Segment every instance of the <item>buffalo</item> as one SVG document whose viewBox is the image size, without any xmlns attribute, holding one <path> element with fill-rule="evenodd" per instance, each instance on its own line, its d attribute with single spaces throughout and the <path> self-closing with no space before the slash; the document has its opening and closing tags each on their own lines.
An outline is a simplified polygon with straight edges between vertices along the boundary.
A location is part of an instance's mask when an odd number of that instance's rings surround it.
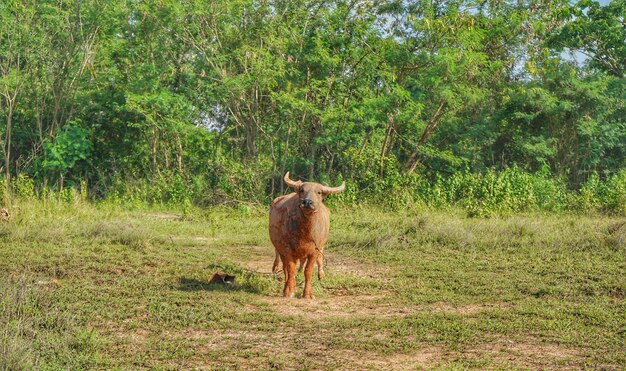
<svg viewBox="0 0 626 371">
<path fill-rule="evenodd" d="M 298 261 L 306 263 L 304 270 L 305 282 L 303 298 L 313 298 L 312 289 L 312 275 L 315 262 L 318 262 L 318 275 L 320 279 L 324 275 L 322 260 L 324 247 L 327 241 L 330 223 L 330 210 L 323 204 L 323 199 L 326 195 L 342 192 L 345 188 L 345 181 L 339 187 L 330 187 L 319 183 L 296 181 L 291 180 L 288 171 L 284 177 L 284 182 L 295 192 L 275 198 L 271 205 L 269 215 L 269 235 L 276 252 L 283 264 L 283 269 L 285 276 L 285 282 L 283 296 L 288 297 L 294 297 L 296 282 L 296 266 Z M 273 270 L 276 271 L 278 261 L 276 259 Z"/>
</svg>

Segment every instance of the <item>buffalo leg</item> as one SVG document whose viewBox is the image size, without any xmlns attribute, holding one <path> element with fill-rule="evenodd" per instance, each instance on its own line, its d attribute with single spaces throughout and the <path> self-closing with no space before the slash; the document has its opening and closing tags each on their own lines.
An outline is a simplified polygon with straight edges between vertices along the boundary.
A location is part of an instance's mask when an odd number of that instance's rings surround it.
<svg viewBox="0 0 626 371">
<path fill-rule="evenodd" d="M 316 261 L 318 268 L 318 278 L 319 280 L 323 280 L 325 276 L 325 273 L 323 267 L 323 255 L 320 253 L 317 258 Z M 306 260 L 300 260 L 299 263 L 298 273 L 302 272 L 303 269 L 306 263 Z"/>
<path fill-rule="evenodd" d="M 278 268 L 280 263 L 280 256 L 277 251 L 276 253 L 275 251 L 275 257 L 272 268 L 272 273 L 274 273 L 274 274 L 278 272 Z"/>
<path fill-rule="evenodd" d="M 323 259 L 323 254 L 321 253 L 319 253 L 316 260 L 317 261 L 318 269 L 318 279 L 321 280 L 325 277 L 325 273 L 323 268 L 324 264 Z"/>
<path fill-rule="evenodd" d="M 283 269 L 285 273 L 285 282 L 283 294 L 284 297 L 294 297 L 295 289 L 296 281 L 295 283 L 296 267 L 296 263 L 294 260 L 281 257 L 283 262 Z"/>
<path fill-rule="evenodd" d="M 312 299 L 313 298 L 312 289 L 312 275 L 316 259 L 315 260 L 313 256 L 309 256 L 307 260 L 306 266 L 304 271 L 305 279 L 305 283 L 303 297 L 306 298 Z"/>
</svg>

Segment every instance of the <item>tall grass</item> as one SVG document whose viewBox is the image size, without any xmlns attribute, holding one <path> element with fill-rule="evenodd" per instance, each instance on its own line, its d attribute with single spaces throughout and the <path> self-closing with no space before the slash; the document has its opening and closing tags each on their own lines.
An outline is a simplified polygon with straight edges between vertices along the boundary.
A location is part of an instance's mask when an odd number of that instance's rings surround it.
<svg viewBox="0 0 626 371">
<path fill-rule="evenodd" d="M 544 211 L 549 212 L 602 213 L 613 215 L 626 215 L 626 169 L 602 179 L 595 173 L 578 189 L 569 189 L 565 181 L 546 171 L 530 173 L 514 167 L 505 170 L 482 173 L 458 172 L 447 176 L 437 175 L 432 180 L 418 174 L 404 175 L 395 170 L 383 176 L 371 171 L 360 174 L 358 178 L 346 181 L 347 185 L 346 191 L 329 199 L 328 203 L 346 205 L 371 204 L 394 209 L 410 206 L 438 210 L 454 208 L 462 208 L 470 216 L 485 217 L 522 212 Z M 224 172 L 224 176 L 217 179 L 208 179 L 198 176 L 186 177 L 177 173 L 151 180 L 127 180 L 115 178 L 109 188 L 88 194 L 106 202 L 129 207 L 149 205 L 162 205 L 166 207 L 182 207 L 185 212 L 196 206 L 227 205 L 231 206 L 251 204 L 266 205 L 280 192 L 280 179 L 267 173 L 257 174 L 258 169 L 236 168 Z M 68 202 L 79 202 L 87 199 L 88 189 L 86 182 L 56 192 L 42 187 L 36 187 L 32 179 L 22 175 L 12 180 L 8 187 L 3 187 L 2 203 L 7 206 L 12 198 L 29 199 L 33 198 L 62 200 Z M 340 177 L 330 182 L 339 184 L 344 179 Z"/>
<path fill-rule="evenodd" d="M 0 369 L 6 370 L 27 369 L 78 369 L 87 367 L 98 359 L 97 352 L 99 341 L 94 331 L 78 326 L 70 311 L 60 309 L 45 291 L 50 287 L 57 284 L 53 281 L 34 281 L 21 276 L 13 279 L 2 274 L 0 281 Z"/>
</svg>

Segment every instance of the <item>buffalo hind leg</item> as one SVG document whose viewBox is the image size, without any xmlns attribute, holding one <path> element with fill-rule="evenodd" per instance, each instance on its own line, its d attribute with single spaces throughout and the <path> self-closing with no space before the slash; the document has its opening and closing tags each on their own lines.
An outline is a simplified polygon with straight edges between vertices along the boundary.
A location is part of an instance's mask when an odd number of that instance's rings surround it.
<svg viewBox="0 0 626 371">
<path fill-rule="evenodd" d="M 319 280 L 323 280 L 325 276 L 325 274 L 323 266 L 323 255 L 320 253 L 317 258 L 316 261 L 318 268 L 318 278 Z M 299 262 L 298 273 L 302 272 L 303 269 L 307 261 L 308 260 L 302 259 Z"/>
<path fill-rule="evenodd" d="M 319 280 L 323 280 L 325 276 L 324 267 L 323 254 L 320 252 L 317 257 L 316 261 L 318 266 L 318 278 Z"/>
<path fill-rule="evenodd" d="M 309 256 L 307 260 L 306 266 L 304 271 L 305 279 L 305 283 L 303 296 L 304 298 L 313 299 L 314 297 L 312 293 L 312 275 L 314 267 L 316 260 L 313 256 Z"/>
<path fill-rule="evenodd" d="M 279 269 L 280 259 L 281 259 L 279 254 L 277 253 L 279 252 L 275 252 L 275 257 L 272 268 L 272 273 L 276 274 L 277 273 Z"/>
<path fill-rule="evenodd" d="M 306 259 L 299 259 L 298 262 L 298 268 L 297 272 L 299 273 L 302 272 L 303 269 L 306 263 Z"/>
</svg>

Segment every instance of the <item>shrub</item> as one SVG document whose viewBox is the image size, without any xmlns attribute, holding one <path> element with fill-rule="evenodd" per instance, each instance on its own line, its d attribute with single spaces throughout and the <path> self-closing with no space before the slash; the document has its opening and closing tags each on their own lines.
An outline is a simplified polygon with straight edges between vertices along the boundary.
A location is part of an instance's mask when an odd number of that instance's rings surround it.
<svg viewBox="0 0 626 371">
<path fill-rule="evenodd" d="M 491 170 L 481 173 L 462 171 L 450 174 L 437 173 L 430 179 L 419 173 L 405 174 L 394 157 L 385 160 L 383 175 L 379 173 L 379 168 L 368 168 L 371 162 L 358 163 L 352 179 L 347 179 L 345 191 L 328 199 L 329 205 L 366 203 L 396 209 L 406 207 L 423 207 L 437 209 L 462 208 L 471 216 L 481 217 L 531 211 L 546 211 L 603 212 L 622 215 L 626 214 L 626 169 L 603 180 L 595 173 L 577 190 L 568 190 L 565 180 L 553 176 L 546 167 L 535 173 L 529 173 L 517 167 L 508 168 L 500 171 Z M 256 204 L 266 205 L 280 192 L 281 177 L 271 168 L 269 159 L 260 159 L 258 163 L 245 165 L 240 162 L 221 156 L 209 163 L 212 170 L 204 175 L 189 176 L 178 172 L 162 172 L 153 179 L 126 178 L 115 174 L 106 190 L 98 189 L 106 200 L 131 207 L 165 204 L 182 208 L 185 215 L 190 214 L 194 206 Z M 65 202 L 77 202 L 87 198 L 87 181 L 80 182 L 80 188 L 66 187 L 60 192 L 54 192 L 45 187 L 36 188 L 32 179 L 22 174 L 11 181 L 11 188 L 16 196 L 23 198 L 57 196 Z M 339 184 L 345 179 L 341 173 L 334 179 L 321 175 L 331 185 Z"/>
<path fill-rule="evenodd" d="M 603 185 L 604 190 L 600 201 L 604 210 L 611 213 L 622 215 L 626 215 L 626 169 L 624 169 L 609 178 Z"/>
<path fill-rule="evenodd" d="M 24 174 L 20 174 L 16 177 L 11 180 L 12 185 L 12 189 L 15 195 L 21 198 L 29 199 L 35 197 L 35 185 L 33 179 Z"/>
</svg>

